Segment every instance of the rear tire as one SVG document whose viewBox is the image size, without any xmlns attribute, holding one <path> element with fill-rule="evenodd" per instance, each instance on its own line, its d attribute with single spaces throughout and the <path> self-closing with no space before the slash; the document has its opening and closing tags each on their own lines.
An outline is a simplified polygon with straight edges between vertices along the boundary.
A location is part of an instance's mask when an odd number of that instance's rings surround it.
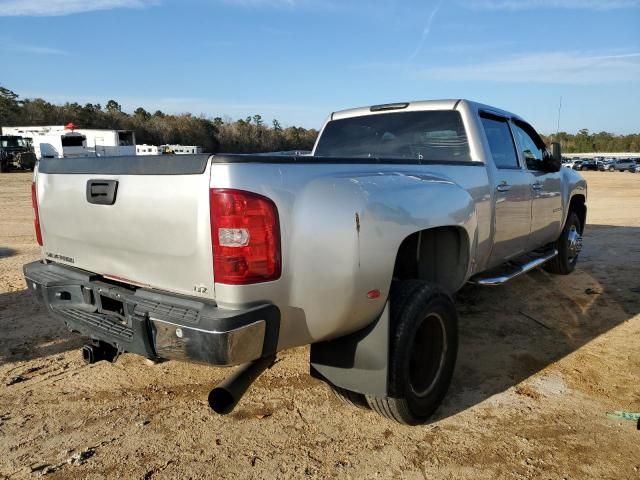
<svg viewBox="0 0 640 480">
<path fill-rule="evenodd" d="M 337 398 L 344 403 L 349 406 L 368 410 L 369 406 L 365 397 L 363 394 L 355 392 L 333 385 L 331 385 L 332 390 Z"/>
<path fill-rule="evenodd" d="M 458 347 L 457 316 L 454 304 L 450 296 L 438 286 L 419 280 L 408 280 L 395 283 L 391 293 L 391 332 L 388 371 L 388 397 L 365 396 L 372 410 L 387 418 L 402 424 L 413 425 L 424 423 L 437 409 L 447 392 L 454 370 Z"/>
<path fill-rule="evenodd" d="M 582 233 L 583 231 L 579 217 L 575 212 L 570 211 L 566 222 L 560 237 L 554 242 L 553 247 L 558 251 L 558 255 L 549 261 L 544 265 L 544 269 L 551 273 L 565 275 L 570 274 L 575 268 L 581 248 L 582 242 Z"/>
</svg>

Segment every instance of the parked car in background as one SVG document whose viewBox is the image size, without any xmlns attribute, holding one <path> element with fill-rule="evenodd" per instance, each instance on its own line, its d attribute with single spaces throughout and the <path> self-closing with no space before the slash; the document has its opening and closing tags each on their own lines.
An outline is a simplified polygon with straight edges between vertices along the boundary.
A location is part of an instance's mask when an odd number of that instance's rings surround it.
<svg viewBox="0 0 640 480">
<path fill-rule="evenodd" d="M 30 170 L 34 168 L 36 162 L 36 158 L 28 139 L 20 136 L 10 135 L 0 135 L 0 172 L 5 172 L 14 169 L 19 169 Z"/>
<path fill-rule="evenodd" d="M 608 166 L 608 171 L 631 171 L 636 167 L 637 163 L 636 159 L 630 158 L 620 159 L 614 162 Z"/>
<path fill-rule="evenodd" d="M 608 171 L 610 166 L 611 165 L 617 160 L 614 158 L 606 158 L 598 163 L 598 170 L 601 171 Z"/>
<path fill-rule="evenodd" d="M 576 161 L 576 159 L 570 158 L 564 158 L 562 162 L 562 166 L 565 167 L 569 168 L 573 168 Z"/>
<path fill-rule="evenodd" d="M 577 161 L 575 166 L 574 164 L 574 169 L 579 171 L 586 170 L 592 170 L 597 171 L 598 169 L 598 164 L 596 160 L 592 159 L 585 159 L 580 162 L 579 164 Z"/>
<path fill-rule="evenodd" d="M 575 170 L 579 170 L 579 168 L 582 162 L 582 160 L 573 160 L 570 165 L 570 169 L 571 168 Z"/>
<path fill-rule="evenodd" d="M 635 165 L 629 169 L 629 172 L 634 173 L 640 173 L 640 160 L 637 160 Z"/>
</svg>

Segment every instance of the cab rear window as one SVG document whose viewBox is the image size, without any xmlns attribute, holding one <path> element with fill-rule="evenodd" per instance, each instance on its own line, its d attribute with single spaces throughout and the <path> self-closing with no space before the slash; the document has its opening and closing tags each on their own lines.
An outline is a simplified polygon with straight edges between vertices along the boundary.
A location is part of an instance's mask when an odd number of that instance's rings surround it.
<svg viewBox="0 0 640 480">
<path fill-rule="evenodd" d="M 368 115 L 330 121 L 324 129 L 315 152 L 315 156 L 357 158 L 381 158 L 413 160 L 417 162 L 432 161 L 470 161 L 469 145 L 463 122 L 459 112 L 448 110 L 446 111 L 432 111 L 398 112 Z"/>
</svg>

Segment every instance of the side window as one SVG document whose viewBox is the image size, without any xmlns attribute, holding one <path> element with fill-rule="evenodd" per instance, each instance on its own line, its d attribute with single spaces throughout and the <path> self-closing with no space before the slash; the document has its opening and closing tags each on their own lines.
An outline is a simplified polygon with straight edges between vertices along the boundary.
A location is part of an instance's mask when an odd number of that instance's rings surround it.
<svg viewBox="0 0 640 480">
<path fill-rule="evenodd" d="M 482 116 L 481 119 L 483 126 L 489 145 L 494 162 L 497 168 L 508 169 L 520 169 L 513 140 L 507 120 L 496 117 Z"/>
<path fill-rule="evenodd" d="M 519 147 L 524 158 L 528 169 L 531 170 L 542 170 L 542 163 L 544 156 L 544 150 L 534 139 L 528 131 L 531 127 L 526 126 L 515 123 L 513 126 L 515 135 L 517 139 Z"/>
</svg>

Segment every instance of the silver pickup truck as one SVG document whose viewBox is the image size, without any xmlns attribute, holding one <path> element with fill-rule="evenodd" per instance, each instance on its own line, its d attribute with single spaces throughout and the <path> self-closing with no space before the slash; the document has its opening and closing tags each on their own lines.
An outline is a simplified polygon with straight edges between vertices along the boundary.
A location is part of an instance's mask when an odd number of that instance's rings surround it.
<svg viewBox="0 0 640 480">
<path fill-rule="evenodd" d="M 114 360 L 122 352 L 133 352 L 155 360 L 178 359 L 220 366 L 243 365 L 209 394 L 209 403 L 216 412 L 229 413 L 257 375 L 272 365 L 277 351 L 311 343 L 310 374 L 327 382 L 342 399 L 405 424 L 424 423 L 442 401 L 452 377 L 457 351 L 457 317 L 452 295 L 468 282 L 496 286 L 539 265 L 556 274 L 570 274 L 577 262 L 586 215 L 586 183 L 577 172 L 562 168 L 559 144 L 547 149 L 536 131 L 520 117 L 502 110 L 463 99 L 388 104 L 331 113 L 310 156 L 226 155 L 43 159 L 34 173 L 33 196 L 36 233 L 44 259 L 24 266 L 27 285 L 53 316 L 93 340 L 82 349 L 85 361 Z"/>
</svg>

